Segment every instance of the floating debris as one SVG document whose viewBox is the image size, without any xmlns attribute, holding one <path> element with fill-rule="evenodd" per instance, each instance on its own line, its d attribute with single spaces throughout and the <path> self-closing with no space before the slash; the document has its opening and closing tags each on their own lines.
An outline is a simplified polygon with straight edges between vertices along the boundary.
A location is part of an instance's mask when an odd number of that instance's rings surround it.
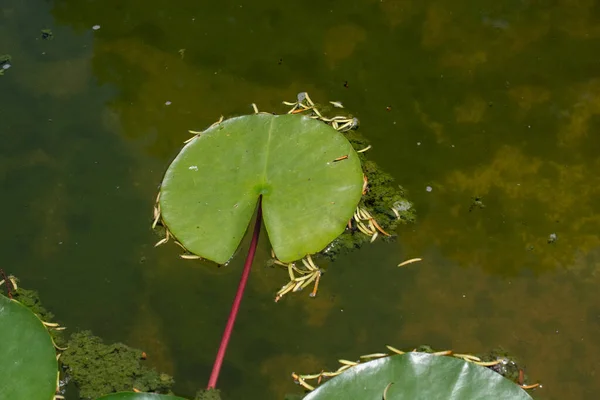
<svg viewBox="0 0 600 400">
<path fill-rule="evenodd" d="M 337 101 L 330 101 L 330 105 L 331 104 L 335 107 L 340 108 L 344 108 L 343 104 L 341 102 Z"/>
<path fill-rule="evenodd" d="M 477 196 L 476 196 L 472 198 L 472 202 L 469 208 L 469 212 L 470 212 L 475 208 L 481 208 L 481 209 L 485 208 L 485 205 L 484 205 L 481 197 Z"/>
<path fill-rule="evenodd" d="M 433 188 L 431 186 L 427 186 L 426 189 L 427 192 L 432 192 Z"/>
<path fill-rule="evenodd" d="M 52 40 L 54 37 L 53 32 L 49 29 L 42 29 L 41 31 L 41 35 L 42 39 L 47 40 Z"/>
<path fill-rule="evenodd" d="M 94 30 L 98 30 L 102 27 L 99 25 L 95 25 L 91 28 Z"/>
<path fill-rule="evenodd" d="M 398 267 L 402 267 L 406 265 L 421 261 L 423 260 L 420 258 L 414 258 L 405 261 L 399 264 Z"/>
<path fill-rule="evenodd" d="M 10 62 L 11 62 L 12 58 L 10 55 L 6 54 L 2 55 L 0 55 L 0 75 L 3 75 L 5 70 L 9 69 L 12 66 Z"/>
<path fill-rule="evenodd" d="M 558 238 L 556 233 L 553 233 L 549 235 L 547 242 L 550 244 L 554 243 L 556 242 Z"/>
</svg>

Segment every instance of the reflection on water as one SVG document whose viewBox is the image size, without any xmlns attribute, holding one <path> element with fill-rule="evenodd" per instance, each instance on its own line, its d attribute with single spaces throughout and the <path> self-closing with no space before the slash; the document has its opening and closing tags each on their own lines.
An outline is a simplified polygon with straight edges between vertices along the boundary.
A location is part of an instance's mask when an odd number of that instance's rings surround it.
<svg viewBox="0 0 600 400">
<path fill-rule="evenodd" d="M 307 90 L 318 103 L 337 99 L 362 120 L 361 129 L 374 145 L 369 155 L 408 189 L 419 215 L 417 224 L 401 227 L 397 244 L 373 244 L 329 265 L 317 298 L 291 296 L 276 304 L 272 296 L 286 280 L 286 272 L 265 266 L 270 251 L 264 234 L 219 383 L 227 399 L 277 399 L 297 390 L 289 374 L 335 368 L 336 360 L 384 350 L 386 344 L 406 348 L 423 344 L 465 352 L 482 352 L 501 345 L 527 365 L 527 375 L 544 383 L 536 398 L 596 398 L 600 385 L 594 378 L 600 353 L 596 338 L 600 335 L 598 204 L 600 162 L 596 153 L 600 92 L 596 55 L 600 37 L 599 13 L 594 2 L 567 2 L 378 1 L 289 3 L 275 1 L 202 3 L 129 0 L 29 2 L 6 0 L 0 7 L 0 54 L 12 54 L 11 67 L 1 78 L 0 182 L 2 186 L 4 269 L 21 277 L 25 286 L 38 287 L 48 306 L 72 329 L 91 329 L 109 341 L 124 341 L 147 351 L 152 364 L 175 376 L 179 393 L 190 396 L 206 383 L 243 263 L 242 253 L 224 268 L 178 259 L 176 247 L 151 247 L 156 240 L 149 227 L 156 186 L 190 130 L 199 130 L 220 118 L 248 112 L 253 101 L 263 110 L 282 112 L 280 102 Z M 420 256 L 424 262 L 397 269 L 398 262 Z M 40 30 L 51 28 L 54 40 L 43 40 Z"/>
</svg>

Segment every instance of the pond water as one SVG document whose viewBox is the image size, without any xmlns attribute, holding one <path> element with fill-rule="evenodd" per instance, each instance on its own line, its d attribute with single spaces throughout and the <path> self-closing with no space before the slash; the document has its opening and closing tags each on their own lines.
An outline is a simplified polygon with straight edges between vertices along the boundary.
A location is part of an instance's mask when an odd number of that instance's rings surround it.
<svg viewBox="0 0 600 400">
<path fill-rule="evenodd" d="M 375 243 L 333 262 L 322 280 L 318 297 L 295 295 L 273 303 L 274 292 L 286 282 L 286 273 L 264 267 L 270 251 L 264 235 L 218 385 L 225 399 L 279 399 L 301 390 L 290 379 L 291 372 L 309 373 L 336 367 L 336 360 L 384 350 L 386 344 L 407 349 L 422 344 L 475 353 L 501 346 L 520 359 L 531 379 L 544 385 L 532 395 L 539 399 L 592 399 L 600 393 L 600 294 L 599 179 L 600 77 L 600 8 L 596 1 L 444 1 L 376 0 L 283 2 L 270 0 L 213 2 L 145 0 L 3 0 L 0 6 L 0 54 L 11 54 L 10 68 L 0 77 L 0 179 L 5 226 L 0 235 L 3 253 L 2 268 L 20 277 L 23 286 L 38 289 L 46 306 L 70 329 L 90 329 L 108 341 L 120 341 L 146 350 L 151 364 L 175 377 L 177 394 L 191 396 L 206 384 L 243 264 L 241 252 L 226 268 L 178 259 L 176 246 L 153 247 L 157 237 L 149 229 L 156 190 L 166 168 L 192 130 L 202 130 L 220 117 L 251 113 L 251 102 L 264 110 L 283 112 L 282 100 L 293 100 L 303 90 L 318 102 L 339 101 L 361 120 L 361 130 L 374 146 L 368 155 L 407 189 L 419 215 L 416 224 L 399 227 L 397 243 Z M 399 269 L 395 265 L 414 256 L 424 261 Z M 50 29 L 53 35 L 42 39 L 43 29 Z"/>
</svg>

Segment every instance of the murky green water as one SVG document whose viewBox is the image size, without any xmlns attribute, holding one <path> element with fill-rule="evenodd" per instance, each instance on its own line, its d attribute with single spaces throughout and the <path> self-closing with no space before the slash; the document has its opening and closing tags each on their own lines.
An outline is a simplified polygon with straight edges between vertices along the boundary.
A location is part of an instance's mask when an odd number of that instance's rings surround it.
<svg viewBox="0 0 600 400">
<path fill-rule="evenodd" d="M 544 383 L 536 399 L 593 399 L 599 393 L 600 325 L 600 239 L 598 235 L 600 187 L 597 131 L 600 127 L 600 7 L 594 1 L 424 2 L 411 1 L 251 2 L 143 1 L 5 0 L 0 4 L 0 54 L 12 54 L 12 66 L 0 79 L 0 177 L 5 226 L 1 233 L 2 267 L 20 277 L 24 286 L 38 288 L 47 306 L 70 328 L 91 329 L 109 341 L 123 341 L 146 350 L 152 364 L 176 377 L 178 393 L 190 396 L 206 383 L 240 273 L 243 255 L 223 269 L 178 259 L 176 246 L 153 247 L 156 238 L 149 229 L 152 204 L 162 173 L 192 129 L 202 129 L 223 115 L 247 114 L 253 101 L 262 109 L 282 112 L 280 102 L 306 90 L 317 101 L 340 100 L 361 120 L 363 133 L 373 142 L 372 158 L 406 187 L 420 214 L 417 224 L 400 228 L 397 244 L 376 243 L 331 265 L 316 299 L 296 295 L 274 304 L 272 295 L 286 280 L 286 273 L 263 267 L 269 250 L 263 239 L 219 383 L 226 399 L 281 399 L 285 393 L 298 391 L 289 374 L 337 367 L 335 360 L 383 350 L 386 343 L 405 348 L 425 343 L 464 352 L 482 352 L 501 345 L 524 361 L 529 376 Z M 420 256 L 424 262 L 397 270 L 399 261 Z M 53 40 L 41 39 L 41 28 L 53 31 Z M 470 207 L 478 196 L 486 208 Z M 559 240 L 547 243 L 553 233 Z"/>
</svg>

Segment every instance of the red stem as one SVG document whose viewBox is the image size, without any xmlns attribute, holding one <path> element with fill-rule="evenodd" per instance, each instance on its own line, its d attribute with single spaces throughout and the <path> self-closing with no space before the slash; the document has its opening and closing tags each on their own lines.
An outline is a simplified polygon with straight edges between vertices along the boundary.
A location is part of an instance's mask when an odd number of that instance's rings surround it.
<svg viewBox="0 0 600 400">
<path fill-rule="evenodd" d="M 261 198 L 259 198 L 257 215 L 252 240 L 249 248 L 240 282 L 236 294 L 229 316 L 211 374 L 207 389 L 215 389 L 219 374 L 230 338 L 246 285 L 249 275 L 256 250 L 261 226 L 262 215 L 261 202 Z"/>
</svg>

